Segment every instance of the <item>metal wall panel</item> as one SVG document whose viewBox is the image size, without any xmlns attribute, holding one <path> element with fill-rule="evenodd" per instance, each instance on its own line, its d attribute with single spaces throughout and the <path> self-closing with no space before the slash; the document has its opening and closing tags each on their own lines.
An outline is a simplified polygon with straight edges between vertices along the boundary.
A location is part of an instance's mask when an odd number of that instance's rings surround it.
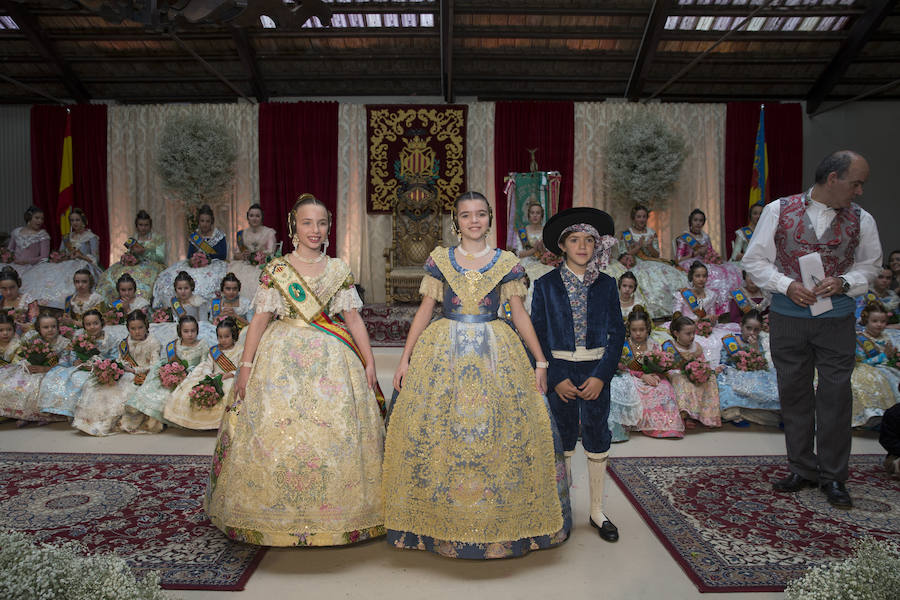
<svg viewBox="0 0 900 600">
<path fill-rule="evenodd" d="M 0 105 L 0 232 L 8 232 L 21 225 L 24 211 L 32 202 L 30 151 L 30 105 Z"/>
</svg>

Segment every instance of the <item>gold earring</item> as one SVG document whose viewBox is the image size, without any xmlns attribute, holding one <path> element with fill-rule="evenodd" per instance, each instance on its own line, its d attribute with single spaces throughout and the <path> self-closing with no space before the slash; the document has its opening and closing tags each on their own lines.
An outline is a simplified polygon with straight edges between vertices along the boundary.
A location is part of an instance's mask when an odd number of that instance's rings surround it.
<svg viewBox="0 0 900 600">
<path fill-rule="evenodd" d="M 299 248 L 300 244 L 300 240 L 299 235 L 295 233 L 292 237 L 292 242 L 295 249 Z"/>
</svg>

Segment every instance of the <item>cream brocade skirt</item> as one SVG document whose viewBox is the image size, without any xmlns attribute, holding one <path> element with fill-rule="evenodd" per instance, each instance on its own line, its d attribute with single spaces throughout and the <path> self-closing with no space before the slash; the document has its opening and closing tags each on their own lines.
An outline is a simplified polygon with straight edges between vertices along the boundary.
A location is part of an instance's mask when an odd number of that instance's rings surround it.
<svg viewBox="0 0 900 600">
<path fill-rule="evenodd" d="M 535 388 L 534 375 L 519 337 L 509 326 L 499 320 L 469 324 L 441 318 L 429 325 L 418 341 L 401 391 L 391 411 L 384 463 L 385 525 L 392 532 L 407 532 L 437 540 L 473 544 L 510 541 L 558 534 L 555 543 L 565 539 L 563 511 L 557 487 L 555 453 L 550 417 L 542 397 Z"/>
<path fill-rule="evenodd" d="M 294 320 L 276 320 L 269 325 L 260 341 L 245 396 L 227 408 L 219 432 L 204 506 L 212 522 L 232 539 L 267 546 L 323 546 L 347 544 L 384 534 L 381 478 L 384 435 L 384 425 L 373 391 L 369 389 L 361 361 L 345 344 L 334 337 Z"/>
</svg>

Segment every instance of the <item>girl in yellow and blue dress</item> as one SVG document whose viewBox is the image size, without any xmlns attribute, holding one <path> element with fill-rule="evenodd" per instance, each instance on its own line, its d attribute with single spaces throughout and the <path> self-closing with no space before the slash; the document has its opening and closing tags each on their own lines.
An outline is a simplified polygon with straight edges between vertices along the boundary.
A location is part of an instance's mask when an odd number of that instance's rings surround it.
<svg viewBox="0 0 900 600">
<path fill-rule="evenodd" d="M 105 310 L 104 301 L 104 297 L 94 291 L 95 281 L 94 276 L 90 270 L 86 269 L 78 269 L 73 276 L 74 293 L 65 298 L 64 309 L 65 313 L 71 317 L 80 327 L 83 316 L 88 310 L 97 309 L 101 311 Z"/>
<path fill-rule="evenodd" d="M 566 539 L 572 524 L 562 448 L 544 397 L 547 363 L 523 304 L 526 289 L 522 282 L 525 273 L 514 254 L 489 247 L 485 241 L 493 216 L 484 195 L 468 192 L 456 199 L 452 221 L 461 241 L 457 247 L 434 249 L 425 265 L 425 275 L 420 290 L 424 297 L 413 321 L 393 384 L 399 392 L 391 408 L 384 462 L 385 518 L 389 544 L 398 548 L 427 550 L 449 557 L 483 559 L 516 556 L 559 544 Z M 499 307 L 509 299 L 512 321 L 519 335 L 497 315 Z M 442 302 L 442 317 L 428 325 L 436 302 Z M 533 371 L 521 340 L 525 341 L 538 363 Z"/>
<path fill-rule="evenodd" d="M 233 273 L 229 272 L 222 280 L 218 297 L 211 300 L 209 304 L 209 319 L 213 324 L 217 324 L 226 318 L 232 318 L 240 328 L 247 326 L 254 315 L 250 300 L 241 295 L 242 281 Z"/>
<path fill-rule="evenodd" d="M 374 361 L 365 325 L 358 311 L 362 305 L 347 264 L 324 253 L 331 221 L 330 211 L 312 195 L 302 194 L 289 214 L 289 227 L 295 249 L 291 254 L 271 260 L 264 268 L 254 300 L 255 313 L 247 331 L 233 394 L 226 407 L 218 435 L 204 508 L 213 524 L 234 540 L 269 546 L 329 546 L 349 544 L 385 534 L 381 484 L 384 426 L 379 405 Z"/>
<path fill-rule="evenodd" d="M 860 319 L 865 329 L 857 335 L 856 354 L 856 363 L 851 378 L 851 385 L 853 398 L 851 423 L 853 427 L 874 426 L 878 424 L 885 411 L 900 400 L 898 389 L 900 382 L 900 371 L 890 365 L 890 359 L 895 356 L 896 350 L 884 334 L 888 322 L 889 312 L 879 301 L 872 301 L 862 310 Z"/>
</svg>

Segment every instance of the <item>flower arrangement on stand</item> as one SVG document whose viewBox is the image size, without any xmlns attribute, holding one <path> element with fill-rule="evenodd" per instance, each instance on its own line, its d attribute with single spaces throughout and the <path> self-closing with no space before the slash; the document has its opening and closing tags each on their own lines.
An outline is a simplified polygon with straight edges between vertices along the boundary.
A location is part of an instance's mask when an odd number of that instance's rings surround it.
<svg viewBox="0 0 900 600">
<path fill-rule="evenodd" d="M 212 408 L 219 404 L 224 396 L 222 385 L 222 375 L 215 376 L 205 376 L 198 384 L 194 385 L 189 393 L 190 403 L 197 408 L 206 409 Z"/>
<path fill-rule="evenodd" d="M 58 362 L 58 354 L 52 350 L 50 344 L 38 335 L 35 335 L 22 342 L 19 352 L 22 357 L 30 364 L 34 366 L 55 366 Z"/>
<path fill-rule="evenodd" d="M 695 359 L 685 363 L 681 368 L 682 374 L 693 384 L 698 385 L 702 385 L 708 382 L 713 372 L 706 361 L 701 359 Z"/>
<path fill-rule="evenodd" d="M 93 363 L 92 368 L 92 374 L 95 381 L 101 385 L 112 385 L 119 381 L 126 372 L 118 362 L 112 359 L 102 359 Z"/>
</svg>

